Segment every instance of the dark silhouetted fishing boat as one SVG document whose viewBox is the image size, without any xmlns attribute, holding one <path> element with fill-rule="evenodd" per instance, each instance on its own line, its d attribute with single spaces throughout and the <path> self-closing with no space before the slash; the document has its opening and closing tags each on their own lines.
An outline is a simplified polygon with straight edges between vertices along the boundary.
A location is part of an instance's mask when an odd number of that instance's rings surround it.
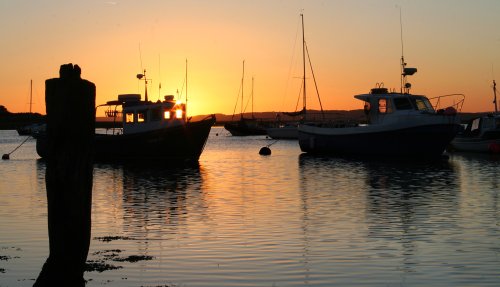
<svg viewBox="0 0 500 287">
<path fill-rule="evenodd" d="M 107 107 L 106 114 L 116 122 L 121 123 L 121 127 L 108 130 L 105 134 L 95 133 L 95 160 L 125 161 L 130 160 L 149 160 L 153 163 L 166 163 L 175 164 L 184 161 L 197 161 L 202 153 L 212 126 L 215 122 L 215 114 L 200 121 L 192 121 L 186 115 L 186 104 L 175 100 L 173 96 L 165 96 L 162 101 L 152 102 L 148 100 L 147 91 L 147 80 L 145 74 L 139 74 L 137 78 L 146 80 L 145 100 L 141 100 L 141 94 L 125 94 L 119 95 L 117 100 L 111 101 L 97 107 Z M 35 136 L 37 140 L 36 146 L 37 152 L 42 158 L 46 155 L 47 142 L 44 134 L 40 133 Z"/>
<path fill-rule="evenodd" d="M 380 85 L 373 89 L 367 94 L 356 95 L 355 98 L 364 102 L 364 108 L 367 118 L 367 124 L 339 125 L 334 123 L 312 124 L 314 125 L 305 124 L 299 125 L 299 144 L 302 151 L 311 153 L 370 156 L 427 158 L 441 156 L 449 144 L 460 130 L 460 122 L 457 112 L 463 105 L 464 96 L 460 94 L 442 96 L 432 99 L 439 103 L 443 97 L 461 97 L 460 101 L 453 105 L 442 109 L 433 106 L 428 98 L 422 95 L 414 95 L 409 93 L 411 84 L 406 82 L 406 77 L 414 74 L 418 70 L 414 68 L 407 68 L 402 56 L 402 75 L 400 92 L 392 92 Z"/>
</svg>

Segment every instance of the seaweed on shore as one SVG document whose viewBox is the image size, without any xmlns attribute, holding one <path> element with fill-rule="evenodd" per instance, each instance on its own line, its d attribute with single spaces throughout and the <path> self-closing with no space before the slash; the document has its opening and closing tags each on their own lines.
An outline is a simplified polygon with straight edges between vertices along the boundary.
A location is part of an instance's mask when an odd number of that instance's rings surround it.
<svg viewBox="0 0 500 287">
<path fill-rule="evenodd" d="M 108 242 L 116 240 L 137 240 L 134 238 L 123 236 L 105 236 L 103 237 L 94 237 L 94 240 L 98 240 L 104 242 Z"/>
<path fill-rule="evenodd" d="M 133 263 L 144 260 L 151 260 L 155 257 L 143 255 L 130 255 L 130 256 L 123 258 L 114 258 L 111 260 L 119 262 L 125 262 L 125 261 Z"/>
<path fill-rule="evenodd" d="M 120 269 L 124 267 L 120 266 L 117 266 L 105 263 L 103 260 L 88 260 L 85 265 L 85 271 L 87 272 L 91 272 L 95 271 L 100 272 L 100 273 L 104 271 L 111 270 Z"/>
<path fill-rule="evenodd" d="M 0 261 L 7 261 L 11 259 L 11 257 L 9 256 L 0 255 Z"/>
</svg>

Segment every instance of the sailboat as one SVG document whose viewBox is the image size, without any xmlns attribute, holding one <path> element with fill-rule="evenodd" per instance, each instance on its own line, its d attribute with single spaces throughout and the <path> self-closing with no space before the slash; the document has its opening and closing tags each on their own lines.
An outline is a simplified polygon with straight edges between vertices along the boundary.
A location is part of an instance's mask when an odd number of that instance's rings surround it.
<svg viewBox="0 0 500 287">
<path fill-rule="evenodd" d="M 258 121 L 253 114 L 253 77 L 252 80 L 252 92 L 251 96 L 252 104 L 252 111 L 251 118 L 244 118 L 243 113 L 243 108 L 244 72 L 244 60 L 243 63 L 243 73 L 241 81 L 241 107 L 240 120 L 231 122 L 225 124 L 224 127 L 227 130 L 234 136 L 240 136 L 263 135 L 267 135 L 266 128 L 262 122 Z"/>
<path fill-rule="evenodd" d="M 306 54 L 307 48 L 305 40 L 304 23 L 304 19 L 303 14 L 300 14 L 301 18 L 302 28 L 302 60 L 303 64 L 302 91 L 302 108 L 300 111 L 292 112 L 283 112 L 282 114 L 287 116 L 294 117 L 300 116 L 301 117 L 299 122 L 304 122 L 306 119 L 306 112 L 307 114 L 306 106 Z M 274 139 L 298 139 L 298 123 L 282 123 L 278 122 L 278 126 L 274 127 L 267 128 L 267 135 Z M 307 51 L 307 55 L 309 58 L 309 55 Z M 321 100 L 320 103 L 321 106 Z"/>
<path fill-rule="evenodd" d="M 22 126 L 17 128 L 18 135 L 22 136 L 27 135 L 31 135 L 36 132 L 43 131 L 44 131 L 46 126 L 45 123 L 33 123 L 28 125 Z M 30 80 L 30 92 L 29 113 L 30 118 L 32 115 L 32 90 L 33 82 L 34 81 Z"/>
</svg>

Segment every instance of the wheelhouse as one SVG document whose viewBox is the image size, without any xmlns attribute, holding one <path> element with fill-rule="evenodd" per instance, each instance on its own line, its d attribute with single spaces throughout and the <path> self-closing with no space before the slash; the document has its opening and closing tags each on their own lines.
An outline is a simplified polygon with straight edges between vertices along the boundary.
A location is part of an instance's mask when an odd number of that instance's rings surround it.
<svg viewBox="0 0 500 287">
<path fill-rule="evenodd" d="M 141 101 L 141 94 L 123 94 L 118 96 L 118 100 L 114 101 L 110 101 L 103 105 L 108 107 L 106 114 L 109 117 L 113 117 L 116 122 L 121 121 L 123 125 L 123 133 L 126 134 L 144 132 L 162 128 L 169 126 L 183 125 L 186 121 L 186 106 L 184 103 L 174 100 L 174 96 L 170 95 L 165 96 L 163 101 L 151 102 Z"/>
</svg>

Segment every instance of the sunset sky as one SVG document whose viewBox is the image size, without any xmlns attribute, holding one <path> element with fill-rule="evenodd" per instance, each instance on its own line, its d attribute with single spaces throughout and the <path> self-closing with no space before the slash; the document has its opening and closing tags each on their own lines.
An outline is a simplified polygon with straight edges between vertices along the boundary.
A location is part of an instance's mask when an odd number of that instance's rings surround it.
<svg viewBox="0 0 500 287">
<path fill-rule="evenodd" d="M 426 95 L 430 97 L 462 92 L 466 97 L 462 112 L 494 111 L 492 85 L 493 78 L 500 82 L 500 0 L 344 0 L 209 0 L 146 0 L 140 1 L 110 0 L 67 1 L 53 0 L 0 0 L 1 49 L 0 60 L 0 103 L 11 112 L 27 112 L 29 108 L 30 80 L 33 80 L 33 111 L 45 114 L 44 81 L 58 76 L 59 66 L 70 62 L 82 67 L 82 77 L 97 84 L 97 104 L 115 99 L 121 93 L 144 93 L 144 83 L 137 80 L 135 75 L 146 69 L 149 82 L 149 99 L 156 100 L 160 96 L 158 87 L 161 82 L 161 95 L 180 93 L 184 86 L 186 59 L 188 63 L 188 114 L 193 115 L 217 113 L 231 114 L 240 112 L 239 93 L 242 75 L 242 62 L 245 61 L 244 95 L 246 103 L 251 93 L 253 76 L 254 111 L 294 111 L 301 86 L 301 42 L 300 13 L 304 14 L 306 41 L 324 109 L 360 109 L 362 105 L 353 95 L 367 92 L 378 83 L 383 82 L 385 87 L 399 89 L 400 81 L 401 36 L 400 13 L 402 17 L 404 57 L 409 66 L 418 68 L 418 72 L 409 80 L 413 85 L 412 93 Z M 312 76 L 308 74 L 308 108 L 319 109 Z M 250 103 L 245 111 L 251 111 Z"/>
</svg>

